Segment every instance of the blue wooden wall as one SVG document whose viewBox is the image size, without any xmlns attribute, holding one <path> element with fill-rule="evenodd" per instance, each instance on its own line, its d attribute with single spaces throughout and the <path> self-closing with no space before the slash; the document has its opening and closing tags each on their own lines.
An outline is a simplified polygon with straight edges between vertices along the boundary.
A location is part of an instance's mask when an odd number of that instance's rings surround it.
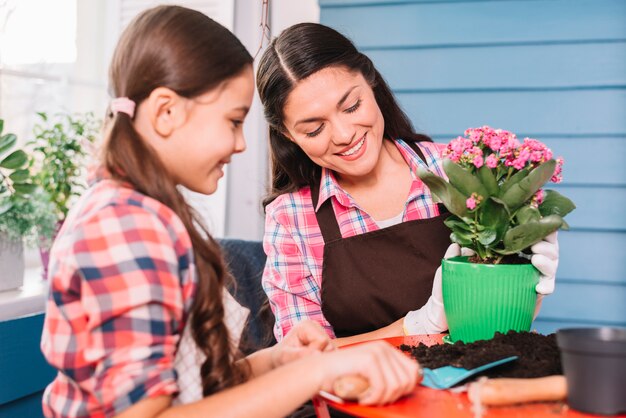
<svg viewBox="0 0 626 418">
<path fill-rule="evenodd" d="M 440 142 L 447 142 L 469 127 L 488 125 L 513 131 L 520 137 L 530 136 L 546 142 L 556 154 L 565 157 L 564 182 L 553 187 L 573 199 L 579 208 L 567 218 L 572 230 L 560 233 L 561 257 L 555 294 L 546 299 L 541 313 L 534 326 L 541 332 L 552 332 L 560 327 L 608 325 L 626 326 L 626 125 L 626 0 L 320 0 L 321 22 L 337 29 L 351 38 L 363 52 L 370 56 L 389 83 L 417 128 Z"/>
</svg>

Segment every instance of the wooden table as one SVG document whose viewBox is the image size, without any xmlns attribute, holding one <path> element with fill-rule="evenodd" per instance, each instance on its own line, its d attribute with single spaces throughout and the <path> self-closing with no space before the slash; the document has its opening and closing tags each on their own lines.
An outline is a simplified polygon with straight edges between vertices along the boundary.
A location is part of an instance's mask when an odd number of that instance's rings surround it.
<svg viewBox="0 0 626 418">
<path fill-rule="evenodd" d="M 340 404 L 317 396 L 314 401 L 318 418 L 329 418 L 328 406 L 338 410 L 358 417 L 381 418 L 430 417 L 453 418 L 475 418 L 474 413 L 466 392 L 460 393 L 454 393 L 448 390 L 435 390 L 419 385 L 412 394 L 386 406 L 365 406 L 350 402 Z M 573 418 L 578 418 L 600 416 L 577 412 L 571 409 L 563 402 L 546 402 L 542 403 L 525 404 L 514 406 L 486 408 L 482 416 L 486 418 L 525 418 L 529 417 L 548 418 L 562 417 Z M 384 340 L 397 347 L 402 344 L 415 345 L 422 343 L 429 345 L 442 343 L 443 334 L 388 338 Z M 618 417 L 626 418 L 626 414 Z"/>
</svg>

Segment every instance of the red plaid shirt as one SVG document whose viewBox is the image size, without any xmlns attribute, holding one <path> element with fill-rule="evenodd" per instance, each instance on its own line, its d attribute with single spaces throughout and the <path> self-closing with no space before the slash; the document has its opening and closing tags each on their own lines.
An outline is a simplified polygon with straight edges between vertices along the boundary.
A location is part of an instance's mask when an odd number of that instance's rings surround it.
<svg viewBox="0 0 626 418">
<path fill-rule="evenodd" d="M 321 324 L 332 338 L 334 335 L 333 329 L 322 313 L 321 306 L 321 291 L 324 242 L 314 213 L 324 201 L 330 198 L 339 226 L 343 238 L 349 237 L 380 229 L 374 219 L 358 206 L 347 192 L 340 187 L 330 170 L 322 169 L 320 195 L 317 209 L 313 207 L 310 188 L 306 186 L 297 192 L 281 195 L 266 208 L 266 216 L 264 240 L 264 250 L 268 256 L 262 281 L 276 319 L 274 330 L 277 340 L 281 340 L 296 323 L 304 319 L 311 319 Z M 415 174 L 417 167 L 424 164 L 414 151 L 401 139 L 394 142 L 409 166 L 414 179 L 406 203 L 402 221 L 430 218 L 439 215 L 439 211 L 429 191 Z M 445 176 L 442 167 L 442 153 L 445 148 L 444 144 L 421 142 L 419 145 L 427 160 L 429 168 L 441 176 Z"/>
<path fill-rule="evenodd" d="M 103 180 L 94 185 L 77 203 L 62 228 L 53 246 L 50 269 L 50 288 L 41 347 L 48 362 L 60 371 L 46 390 L 43 399 L 44 412 L 48 416 L 110 417 L 117 414 L 143 398 L 175 394 L 178 390 L 173 364 L 176 349 L 192 299 L 196 281 L 191 241 L 180 219 L 166 206 L 132 189 L 121 186 L 111 180 Z"/>
</svg>

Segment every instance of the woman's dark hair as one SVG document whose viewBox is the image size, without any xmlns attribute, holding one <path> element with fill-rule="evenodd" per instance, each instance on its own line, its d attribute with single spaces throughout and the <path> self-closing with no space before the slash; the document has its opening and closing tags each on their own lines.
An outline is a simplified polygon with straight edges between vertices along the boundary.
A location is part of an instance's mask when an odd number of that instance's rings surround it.
<svg viewBox="0 0 626 418">
<path fill-rule="evenodd" d="M 321 170 L 299 147 L 285 136 L 284 117 L 283 111 L 287 98 L 298 82 L 323 69 L 330 67 L 342 67 L 361 73 L 373 90 L 376 101 L 382 113 L 385 122 L 384 137 L 391 139 L 401 138 L 408 141 L 432 141 L 429 137 L 415 133 L 412 125 L 409 119 L 399 106 L 388 85 L 367 56 L 359 52 L 350 40 L 335 30 L 324 25 L 312 23 L 302 23 L 289 27 L 273 40 L 261 58 L 257 72 L 257 88 L 264 107 L 265 116 L 269 126 L 272 177 L 270 193 L 263 203 L 265 207 L 280 194 L 293 192 L 314 182 L 319 182 Z"/>
<path fill-rule="evenodd" d="M 193 98 L 209 91 L 239 74 L 252 63 L 252 57 L 238 39 L 228 30 L 198 11 L 175 6 L 160 6 L 146 11 L 139 15 L 123 33 L 114 54 L 110 69 L 110 88 L 113 97 L 128 97 L 138 105 L 157 87 L 166 87 L 187 98 Z M 201 369 L 203 392 L 205 396 L 244 381 L 249 369 L 234 366 L 234 360 L 240 356 L 231 346 L 227 330 L 224 324 L 223 289 L 228 277 L 218 245 L 203 226 L 197 215 L 187 204 L 156 153 L 141 137 L 134 127 L 130 116 L 124 113 L 108 114 L 106 141 L 103 150 L 103 165 L 114 179 L 131 184 L 136 190 L 161 202 L 173 210 L 183 222 L 192 242 L 198 278 L 198 284 L 191 312 L 191 328 L 194 339 L 206 357 Z"/>
</svg>

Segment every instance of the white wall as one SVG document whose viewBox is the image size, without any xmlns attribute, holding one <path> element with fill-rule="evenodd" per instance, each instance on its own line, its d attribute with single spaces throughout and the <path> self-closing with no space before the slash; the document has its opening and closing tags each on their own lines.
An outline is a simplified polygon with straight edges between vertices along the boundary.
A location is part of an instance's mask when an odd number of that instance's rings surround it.
<svg viewBox="0 0 626 418">
<path fill-rule="evenodd" d="M 244 126 L 244 132 L 246 136 L 247 149 L 244 153 L 234 157 L 229 172 L 227 196 L 225 236 L 229 237 L 253 240 L 262 240 L 264 225 L 264 217 L 261 201 L 266 193 L 269 179 L 268 164 L 267 129 L 258 97 L 256 93 L 253 105 Z M 276 36 L 285 28 L 299 22 L 319 22 L 319 8 L 317 0 L 272 0 L 269 23 L 271 36 Z M 258 51 L 261 40 L 262 0 L 236 0 L 235 13 L 235 33 L 253 55 Z"/>
</svg>

